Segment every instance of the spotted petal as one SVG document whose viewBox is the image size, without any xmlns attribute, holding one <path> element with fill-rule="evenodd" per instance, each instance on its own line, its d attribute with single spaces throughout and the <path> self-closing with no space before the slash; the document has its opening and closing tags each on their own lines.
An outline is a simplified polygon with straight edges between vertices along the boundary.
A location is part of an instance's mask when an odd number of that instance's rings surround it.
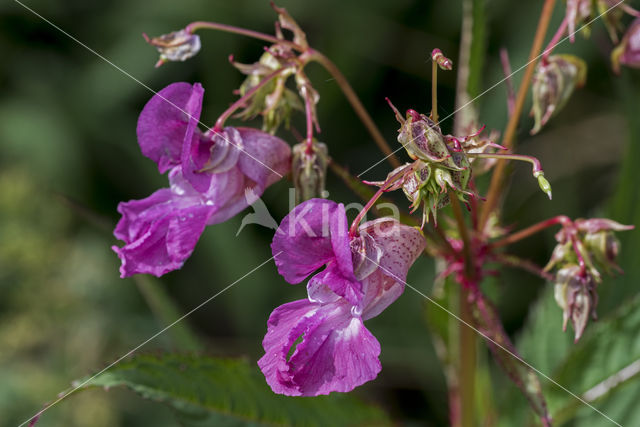
<svg viewBox="0 0 640 427">
<path fill-rule="evenodd" d="M 360 232 L 365 232 L 372 236 L 376 243 L 381 249 L 383 254 L 379 262 L 379 269 L 362 280 L 365 295 L 363 316 L 364 320 L 377 316 L 403 293 L 407 274 L 409 269 L 427 245 L 420 231 L 414 227 L 406 226 L 391 218 L 381 218 L 361 225 Z"/>
</svg>

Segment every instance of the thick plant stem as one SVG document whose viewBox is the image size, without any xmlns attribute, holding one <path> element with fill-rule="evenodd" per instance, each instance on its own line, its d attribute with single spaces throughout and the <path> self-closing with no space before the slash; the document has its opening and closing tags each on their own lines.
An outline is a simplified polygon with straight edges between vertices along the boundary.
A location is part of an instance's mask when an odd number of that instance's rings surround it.
<svg viewBox="0 0 640 427">
<path fill-rule="evenodd" d="M 460 379 L 460 389 L 459 393 L 460 397 L 460 427 L 473 427 L 475 424 L 475 387 L 476 365 L 476 338 L 475 331 L 465 325 L 461 325 L 459 331 L 460 365 L 459 369 Z M 460 316 L 462 320 L 468 324 L 473 324 L 472 309 L 469 299 L 469 295 L 470 291 L 461 285 L 460 290 Z"/>
<path fill-rule="evenodd" d="M 400 166 L 400 162 L 387 143 L 384 137 L 363 105 L 353 89 L 345 77 L 338 68 L 331 60 L 321 53 L 317 51 L 313 51 L 311 58 L 324 67 L 331 75 L 335 80 L 355 112 L 379 148 L 385 155 L 390 164 L 395 168 Z"/>
<path fill-rule="evenodd" d="M 475 331 L 465 325 L 460 325 L 459 332 L 459 373 L 460 427 L 473 427 L 475 415 L 475 387 L 476 365 L 476 340 Z M 470 298 L 469 285 L 477 282 L 473 260 L 472 245 L 467 226 L 464 220 L 463 212 L 460 203 L 453 192 L 449 193 L 453 211 L 463 243 L 463 253 L 465 261 L 465 283 L 460 285 L 460 298 L 459 303 L 461 320 L 469 325 L 474 323 Z"/>
<path fill-rule="evenodd" d="M 504 135 L 502 143 L 507 149 L 512 149 L 515 141 L 515 137 L 517 128 L 531 82 L 536 65 L 536 59 L 539 55 L 542 48 L 556 1 L 557 0 L 545 0 L 543 8 L 538 24 L 534 41 L 529 56 L 529 63 L 518 91 L 513 113 L 509 119 Z M 483 207 L 480 218 L 479 225 L 479 230 L 483 229 L 491 213 L 495 208 L 498 202 L 504 182 L 506 170 L 506 161 L 498 161 L 491 180 L 486 202 Z"/>
</svg>

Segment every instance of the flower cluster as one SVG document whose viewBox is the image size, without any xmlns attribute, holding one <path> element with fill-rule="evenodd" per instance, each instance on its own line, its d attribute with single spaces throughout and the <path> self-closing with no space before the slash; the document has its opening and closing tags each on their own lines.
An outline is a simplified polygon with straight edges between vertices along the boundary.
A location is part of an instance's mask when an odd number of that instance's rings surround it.
<svg viewBox="0 0 640 427">
<path fill-rule="evenodd" d="M 247 207 L 249 202 L 245 196 L 247 188 L 259 197 L 267 187 L 289 172 L 290 164 L 290 148 L 285 142 L 276 137 L 254 129 L 228 127 L 222 130 L 200 131 L 198 127 L 204 90 L 200 84 L 174 83 L 157 93 L 145 106 L 138 120 L 137 135 L 142 154 L 156 162 L 160 174 L 169 171 L 169 188 L 160 189 L 145 199 L 119 203 L 118 210 L 122 215 L 113 234 L 126 245 L 113 248 L 123 262 L 120 269 L 122 278 L 139 273 L 147 273 L 159 276 L 181 267 L 192 252 L 205 226 L 226 221 Z"/>
<path fill-rule="evenodd" d="M 278 270 L 288 283 L 298 284 L 321 267 L 326 268 L 311 277 L 307 285 L 308 298 L 285 304 L 275 309 L 269 319 L 267 333 L 262 343 L 266 354 L 257 362 L 274 392 L 291 396 L 315 396 L 335 391 L 346 392 L 376 377 L 381 368 L 379 360 L 380 345 L 362 322 L 379 314 L 402 294 L 408 270 L 425 247 L 425 240 L 418 229 L 401 224 L 392 218 L 383 218 L 360 225 L 356 235 L 349 234 L 344 206 L 324 199 L 312 199 L 299 205 L 284 218 L 274 237 L 272 248 Z"/>
<path fill-rule="evenodd" d="M 633 229 L 633 226 L 623 225 L 605 218 L 581 219 L 574 221 L 563 218 L 563 227 L 555 236 L 558 243 L 545 270 L 558 269 L 556 276 L 555 297 L 557 303 L 563 311 L 563 329 L 566 330 L 567 322 L 571 320 L 575 333 L 576 342 L 581 337 L 588 321 L 589 317 L 596 318 L 596 310 L 598 299 L 596 287 L 602 280 L 600 271 L 611 274 L 615 271 L 622 272 L 615 262 L 619 249 L 619 243 L 612 231 L 623 231 Z"/>
</svg>

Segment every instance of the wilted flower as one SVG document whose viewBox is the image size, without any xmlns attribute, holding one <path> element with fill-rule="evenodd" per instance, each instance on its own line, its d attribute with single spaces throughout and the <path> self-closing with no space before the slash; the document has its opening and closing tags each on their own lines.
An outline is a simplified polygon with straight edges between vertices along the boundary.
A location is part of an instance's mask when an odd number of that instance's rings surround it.
<svg viewBox="0 0 640 427">
<path fill-rule="evenodd" d="M 146 41 L 157 49 L 160 54 L 160 59 L 156 64 L 156 68 L 168 61 L 185 61 L 198 53 L 201 47 L 200 39 L 198 35 L 183 30 L 178 31 L 152 38 L 149 38 L 145 33 L 143 35 Z"/>
<path fill-rule="evenodd" d="M 630 26 L 624 36 L 619 46 L 614 49 L 612 53 L 612 61 L 615 72 L 619 73 L 620 64 L 635 68 L 640 68 L 640 18 L 637 18 Z"/>
<path fill-rule="evenodd" d="M 558 266 L 555 288 L 555 298 L 558 304 L 563 310 L 564 315 L 563 328 L 566 329 L 567 321 L 571 319 L 575 332 L 576 341 L 580 338 L 590 316 L 596 317 L 595 310 L 597 303 L 596 285 L 602 281 L 600 270 L 610 274 L 614 271 L 621 271 L 615 262 L 619 248 L 619 244 L 612 231 L 631 230 L 635 227 L 620 224 L 607 218 L 582 219 L 570 221 L 567 217 L 563 222 L 563 227 L 555 236 L 558 243 L 553 252 L 551 259 L 545 268 L 546 272 Z"/>
<path fill-rule="evenodd" d="M 254 129 L 228 127 L 219 132 L 201 132 L 197 126 L 200 115 L 204 90 L 200 84 L 174 83 L 163 89 L 146 104 L 139 117 L 137 131 L 139 145 L 144 155 L 156 162 L 161 173 L 169 171 L 170 188 L 160 189 L 145 199 L 119 203 L 118 210 L 122 215 L 113 234 L 125 243 L 124 247 L 112 247 L 122 261 L 121 278 L 144 272 L 160 276 L 181 266 L 190 255 L 205 226 L 225 221 L 246 208 L 250 203 L 245 196 L 245 190 L 250 189 L 258 198 L 266 188 L 288 172 L 290 163 L 290 150 L 288 145 L 278 138 Z"/>
<path fill-rule="evenodd" d="M 326 265 L 324 270 L 314 275 L 307 284 L 308 298 L 282 305 L 274 310 L 268 321 L 268 330 L 263 342 L 265 354 L 258 362 L 267 382 L 275 393 L 293 396 L 313 396 L 338 392 L 347 392 L 360 385 L 375 378 L 381 369 L 379 360 L 380 344 L 364 326 L 363 321 L 375 317 L 402 294 L 407 271 L 425 247 L 425 240 L 417 229 L 400 224 L 396 219 L 384 218 L 362 224 L 356 236 L 349 236 L 344 206 L 328 200 L 312 199 L 299 205 L 283 220 L 274 237 L 272 249 L 279 272 L 289 283 L 299 283 L 319 268 Z"/>
<path fill-rule="evenodd" d="M 571 319 L 575 334 L 576 343 L 582 335 L 587 324 L 589 317 L 596 319 L 596 308 L 598 301 L 598 297 L 596 291 L 596 281 L 590 274 L 585 272 L 577 265 L 573 264 L 565 266 L 557 272 L 554 294 L 557 303 L 563 311 L 563 330 L 566 330 L 567 323 Z"/>
<path fill-rule="evenodd" d="M 314 141 L 309 152 L 309 147 L 307 143 L 303 142 L 293 146 L 292 157 L 292 177 L 296 192 L 296 204 L 314 198 L 322 197 L 325 187 L 326 173 L 329 160 L 328 151 L 326 144 L 320 142 Z"/>
<path fill-rule="evenodd" d="M 582 87 L 586 81 L 586 64 L 580 59 L 571 55 L 553 55 L 543 60 L 538 64 L 532 85 L 533 99 L 533 105 L 531 113 L 534 117 L 536 123 L 530 134 L 536 134 L 567 102 L 576 87 Z"/>
</svg>

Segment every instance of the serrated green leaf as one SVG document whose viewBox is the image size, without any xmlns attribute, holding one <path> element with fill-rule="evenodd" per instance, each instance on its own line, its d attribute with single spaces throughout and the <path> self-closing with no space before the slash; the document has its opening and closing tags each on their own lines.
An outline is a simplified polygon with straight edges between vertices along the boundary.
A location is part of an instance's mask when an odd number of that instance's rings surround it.
<svg viewBox="0 0 640 427">
<path fill-rule="evenodd" d="M 344 425 L 390 425 L 389 419 L 382 410 L 365 404 L 350 395 L 338 394 L 316 397 L 289 397 L 273 394 L 258 371 L 243 360 L 214 358 L 210 357 L 176 354 L 159 355 L 138 355 L 113 367 L 84 384 L 81 388 L 102 387 L 107 388 L 125 386 L 143 397 L 168 404 L 175 410 L 179 421 L 185 425 L 198 426 L 301 425 L 305 426 Z M 85 380 L 79 380 L 75 383 L 82 384 Z"/>
<path fill-rule="evenodd" d="M 622 389 L 627 382 L 638 378 L 638 371 L 632 367 L 640 362 L 640 300 L 639 295 L 605 319 L 592 325 L 588 334 L 575 346 L 566 359 L 557 369 L 554 378 L 561 384 L 576 393 L 580 393 L 584 400 L 595 402 Z M 554 401 L 562 420 L 568 419 L 584 405 L 577 401 L 566 393 L 558 389 L 552 390 L 550 385 L 548 394 Z M 601 421 L 608 421 L 603 416 Z M 615 420 L 622 423 L 622 420 Z"/>
</svg>

